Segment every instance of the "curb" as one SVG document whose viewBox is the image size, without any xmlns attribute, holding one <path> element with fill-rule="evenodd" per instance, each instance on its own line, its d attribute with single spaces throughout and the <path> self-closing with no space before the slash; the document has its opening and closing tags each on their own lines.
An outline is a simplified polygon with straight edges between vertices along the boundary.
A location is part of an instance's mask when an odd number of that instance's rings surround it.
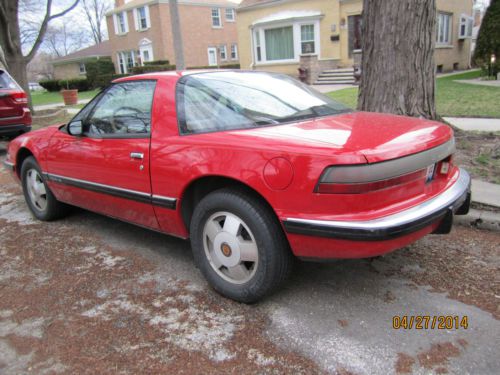
<svg viewBox="0 0 500 375">
<path fill-rule="evenodd" d="M 467 226 L 472 226 L 478 228 L 491 230 L 496 231 L 500 231 L 500 213 L 482 210 L 473 209 L 471 208 L 468 214 L 464 216 L 454 216 L 454 219 L 457 224 Z"/>
</svg>

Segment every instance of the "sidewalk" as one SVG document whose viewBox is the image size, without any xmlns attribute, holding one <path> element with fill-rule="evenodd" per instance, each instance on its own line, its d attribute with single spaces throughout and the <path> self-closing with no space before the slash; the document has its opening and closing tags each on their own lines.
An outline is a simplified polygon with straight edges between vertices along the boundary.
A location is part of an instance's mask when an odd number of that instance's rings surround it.
<svg viewBox="0 0 500 375">
<path fill-rule="evenodd" d="M 496 132 L 500 132 L 500 119 L 494 118 L 464 118 L 446 117 L 442 117 L 445 121 L 458 128 L 465 131 L 475 131 Z"/>
<path fill-rule="evenodd" d="M 56 108 L 60 107 L 64 107 L 64 103 L 62 102 L 57 102 L 59 103 L 54 103 L 43 105 L 34 106 L 35 113 L 38 110 L 44 110 Z M 91 99 L 80 99 L 82 100 L 78 100 L 78 104 L 84 104 L 88 103 Z"/>
<path fill-rule="evenodd" d="M 500 208 L 500 185 L 473 179 L 472 182 L 472 201 L 475 202 L 495 207 Z"/>
</svg>

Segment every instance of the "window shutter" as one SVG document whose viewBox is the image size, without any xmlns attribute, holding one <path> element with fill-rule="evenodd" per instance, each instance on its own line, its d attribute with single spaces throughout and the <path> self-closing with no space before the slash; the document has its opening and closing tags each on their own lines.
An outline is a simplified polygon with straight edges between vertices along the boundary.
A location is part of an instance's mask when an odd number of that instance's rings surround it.
<svg viewBox="0 0 500 375">
<path fill-rule="evenodd" d="M 128 21 L 127 11 L 123 11 L 124 22 L 125 28 L 125 33 L 129 32 L 129 28 Z"/>
<path fill-rule="evenodd" d="M 119 33 L 118 25 L 117 16 L 116 14 L 113 14 L 113 18 L 114 28 L 115 35 L 118 35 Z"/>
<path fill-rule="evenodd" d="M 140 28 L 139 19 L 138 8 L 134 8 L 133 11 L 133 16 L 134 20 L 135 30 L 139 30 Z"/>
<path fill-rule="evenodd" d="M 146 17 L 147 27 L 150 28 L 151 26 L 150 16 L 149 7 L 147 4 L 145 7 L 145 11 Z"/>
</svg>

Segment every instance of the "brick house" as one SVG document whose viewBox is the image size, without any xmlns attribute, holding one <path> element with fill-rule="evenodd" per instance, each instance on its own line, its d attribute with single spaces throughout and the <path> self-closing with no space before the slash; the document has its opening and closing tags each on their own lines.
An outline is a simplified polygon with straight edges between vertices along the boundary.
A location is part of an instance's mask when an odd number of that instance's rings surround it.
<svg viewBox="0 0 500 375">
<path fill-rule="evenodd" d="M 310 67 L 316 76 L 323 71 L 340 68 L 349 68 L 353 66 L 355 56 L 359 56 L 361 45 L 362 0 L 243 0 L 237 10 L 241 69 L 255 69 L 273 71 L 296 75 L 299 65 Z M 472 12 L 473 0 L 437 0 L 438 16 L 435 55 L 436 67 L 437 71 L 448 71 L 468 68 L 470 60 L 470 38 L 472 34 Z"/>
<path fill-rule="evenodd" d="M 133 66 L 141 65 L 146 61 L 167 60 L 174 64 L 175 58 L 170 19 L 169 5 L 167 0 L 115 0 L 115 7 L 106 14 L 107 25 L 113 60 L 117 73 L 128 73 Z M 184 49 L 184 59 L 187 67 L 204 66 L 213 66 L 239 63 L 235 9 L 241 0 L 178 0 L 178 6 Z"/>
<path fill-rule="evenodd" d="M 106 58 L 109 59 L 111 55 L 110 43 L 107 41 L 103 41 L 103 42 L 77 51 L 57 59 L 52 60 L 53 72 L 53 78 L 58 80 L 62 79 L 85 78 L 86 74 L 85 63 L 91 61 L 102 58 Z"/>
</svg>

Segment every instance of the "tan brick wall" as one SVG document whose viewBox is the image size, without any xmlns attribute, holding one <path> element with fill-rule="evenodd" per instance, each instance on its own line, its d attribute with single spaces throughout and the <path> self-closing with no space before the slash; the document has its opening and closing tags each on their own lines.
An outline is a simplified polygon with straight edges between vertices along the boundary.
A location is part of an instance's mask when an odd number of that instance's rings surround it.
<svg viewBox="0 0 500 375">
<path fill-rule="evenodd" d="M 187 5 L 179 4 L 179 11 L 184 49 L 184 58 L 187 67 L 208 65 L 208 47 L 226 45 L 227 53 L 227 61 L 222 61 L 218 63 L 236 63 L 239 61 L 230 59 L 230 44 L 238 42 L 237 37 L 236 22 L 226 22 L 224 8 L 221 8 L 222 28 L 212 28 L 211 7 L 195 5 Z M 151 28 L 145 31 L 135 31 L 134 19 L 132 10 L 127 11 L 129 31 L 126 35 L 116 35 L 114 29 L 113 16 L 107 16 L 107 24 L 112 53 L 112 57 L 117 73 L 119 70 L 117 63 L 117 52 L 121 51 L 138 50 L 140 41 L 145 37 L 153 42 L 153 50 L 154 60 L 168 60 L 175 65 L 175 59 L 168 4 L 161 3 L 149 5 Z"/>
<path fill-rule="evenodd" d="M 275 13 L 287 10 L 320 10 L 324 16 L 320 22 L 320 59 L 332 59 L 337 61 L 340 67 L 349 67 L 353 66 L 353 60 L 348 55 L 348 37 L 347 16 L 362 14 L 362 0 L 304 0 L 284 2 L 270 6 L 238 11 L 238 37 L 240 49 L 240 61 L 242 68 L 252 68 L 256 69 L 282 72 L 287 74 L 296 75 L 299 64 L 271 64 L 252 66 L 252 55 L 251 24 L 257 20 Z M 462 13 L 472 15 L 472 0 L 437 0 L 437 9 L 453 13 L 452 48 L 437 48 L 435 52 L 436 65 L 442 65 L 445 71 L 453 69 L 453 64 L 457 62 L 460 69 L 468 68 L 470 45 L 470 38 L 463 41 L 458 41 L 458 30 L 459 18 Z M 333 43 L 329 38 L 333 35 L 339 35 L 339 41 Z M 332 31 L 332 25 L 336 26 L 336 32 Z"/>
<path fill-rule="evenodd" d="M 86 74 L 80 74 L 79 65 L 78 61 L 74 63 L 69 63 L 57 65 L 54 65 L 53 75 L 54 79 L 59 79 L 57 80 L 63 79 L 86 78 Z"/>
</svg>

